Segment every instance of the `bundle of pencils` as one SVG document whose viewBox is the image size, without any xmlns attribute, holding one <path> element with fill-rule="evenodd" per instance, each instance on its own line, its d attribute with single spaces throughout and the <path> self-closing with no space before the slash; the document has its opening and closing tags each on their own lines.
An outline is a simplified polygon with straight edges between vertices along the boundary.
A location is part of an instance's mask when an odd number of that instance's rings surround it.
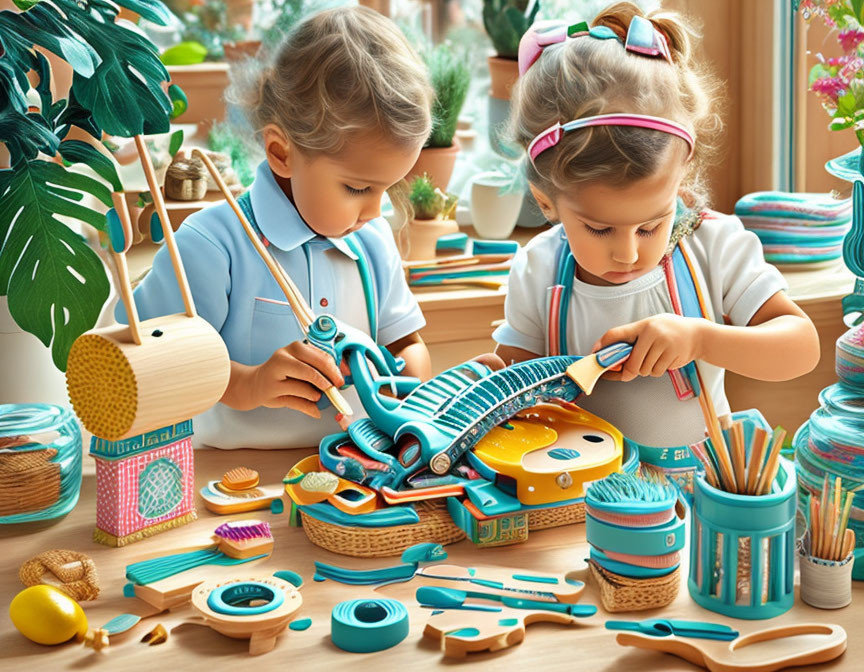
<svg viewBox="0 0 864 672">
<path fill-rule="evenodd" d="M 430 286 L 454 284 L 464 285 L 469 284 L 493 288 L 497 288 L 506 283 L 513 255 L 512 253 L 496 254 L 462 255 L 432 261 L 410 262 L 403 263 L 409 286 Z"/>
<path fill-rule="evenodd" d="M 780 452 L 787 432 L 779 426 L 771 433 L 757 426 L 750 435 L 749 445 L 745 438 L 744 426 L 742 421 L 730 422 L 723 428 L 718 418 L 709 392 L 696 368 L 696 373 L 700 390 L 699 399 L 706 425 L 709 441 L 691 445 L 691 450 L 704 467 L 706 480 L 714 487 L 734 494 L 763 495 L 770 493 L 772 485 L 778 473 Z"/>
<path fill-rule="evenodd" d="M 841 561 L 851 553 L 855 545 L 855 535 L 853 530 L 847 527 L 854 494 L 864 486 L 845 491 L 841 486 L 841 479 L 836 477 L 832 488 L 826 473 L 821 496 L 814 497 L 811 493 L 809 500 L 809 518 L 808 527 L 810 539 L 810 555 L 822 559 L 832 561 Z"/>
<path fill-rule="evenodd" d="M 710 441 L 692 445 L 691 450 L 704 467 L 706 480 L 714 487 L 736 494 L 757 495 L 769 494 L 773 483 L 778 473 L 780 452 L 787 431 L 779 426 L 771 433 L 757 426 L 753 431 L 749 443 L 745 440 L 744 423 L 736 420 L 725 431 L 718 428 L 716 432 L 709 432 Z"/>
</svg>

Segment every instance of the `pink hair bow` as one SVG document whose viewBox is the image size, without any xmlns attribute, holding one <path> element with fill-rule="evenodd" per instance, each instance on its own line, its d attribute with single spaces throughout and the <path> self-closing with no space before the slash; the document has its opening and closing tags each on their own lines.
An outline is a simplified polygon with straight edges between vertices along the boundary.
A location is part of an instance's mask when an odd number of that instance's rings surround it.
<svg viewBox="0 0 864 672">
<path fill-rule="evenodd" d="M 585 21 L 570 25 L 561 20 L 548 20 L 534 23 L 520 40 L 518 56 L 519 76 L 524 75 L 548 46 L 564 42 L 568 38 L 588 36 L 598 39 L 619 39 L 614 31 L 606 26 L 589 27 Z M 672 61 L 666 38 L 649 20 L 635 15 L 631 21 L 624 45 L 626 51 L 652 57 L 661 57 L 671 63 Z"/>
</svg>

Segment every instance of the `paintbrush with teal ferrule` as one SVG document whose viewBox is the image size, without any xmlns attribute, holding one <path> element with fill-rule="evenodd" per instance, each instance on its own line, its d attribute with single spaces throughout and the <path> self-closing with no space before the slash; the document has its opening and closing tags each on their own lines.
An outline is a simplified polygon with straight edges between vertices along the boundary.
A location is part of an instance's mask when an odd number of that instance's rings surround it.
<svg viewBox="0 0 864 672">
<path fill-rule="evenodd" d="M 442 587 L 425 586 L 417 589 L 416 598 L 422 606 L 430 606 L 440 608 L 474 608 L 481 605 L 465 604 L 467 599 L 472 598 L 499 602 L 505 606 L 517 609 L 534 609 L 562 613 L 578 617 L 585 617 L 594 615 L 598 608 L 593 605 L 570 604 L 549 602 L 511 597 L 497 594 L 474 591 L 466 591 Z"/>
<path fill-rule="evenodd" d="M 607 621 L 604 626 L 609 630 L 622 630 L 633 631 L 652 636 L 661 637 L 673 635 L 684 637 L 729 641 L 736 639 L 740 635 L 738 631 L 726 625 L 706 622 L 683 620 L 659 619 L 650 619 L 641 621 Z"/>
</svg>

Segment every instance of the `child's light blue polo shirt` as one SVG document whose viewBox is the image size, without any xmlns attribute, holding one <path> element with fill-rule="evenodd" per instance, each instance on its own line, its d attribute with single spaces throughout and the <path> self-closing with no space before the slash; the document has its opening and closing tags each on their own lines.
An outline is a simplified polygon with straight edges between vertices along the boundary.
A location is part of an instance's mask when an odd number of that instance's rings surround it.
<svg viewBox="0 0 864 672">
<path fill-rule="evenodd" d="M 197 311 L 221 334 L 232 360 L 249 366 L 263 363 L 279 348 L 305 337 L 289 307 L 270 302 L 287 300 L 254 248 L 231 207 L 224 202 L 197 212 L 186 219 L 175 235 Z M 276 181 L 266 162 L 260 164 L 250 192 L 251 204 L 259 230 L 270 243 L 269 250 L 293 280 L 315 313 L 326 312 L 369 333 L 368 319 L 356 257 L 343 240 L 321 237 L 308 227 Z M 260 408 L 243 413 L 220 404 L 195 419 L 196 434 L 202 443 L 226 448 L 315 446 L 323 436 L 339 428 L 332 419 L 332 408 L 322 411 L 323 420 L 315 420 L 293 410 Z M 367 223 L 356 234 L 366 254 L 375 287 L 378 322 L 378 342 L 387 345 L 422 328 L 426 322 L 405 280 L 401 260 L 388 222 L 380 217 Z M 152 269 L 133 293 L 141 320 L 185 311 L 166 247 L 156 253 Z M 351 389 L 347 398 L 357 412 L 363 411 Z M 122 303 L 115 312 L 119 322 L 127 321 Z"/>
</svg>

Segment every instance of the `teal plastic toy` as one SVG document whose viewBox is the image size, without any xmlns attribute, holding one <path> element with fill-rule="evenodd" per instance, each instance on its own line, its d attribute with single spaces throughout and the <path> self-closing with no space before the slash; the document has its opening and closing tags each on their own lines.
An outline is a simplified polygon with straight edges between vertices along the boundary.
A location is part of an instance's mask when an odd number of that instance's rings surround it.
<svg viewBox="0 0 864 672">
<path fill-rule="evenodd" d="M 485 611 L 500 611 L 500 607 L 477 605 L 466 606 L 465 602 L 471 598 L 497 602 L 504 606 L 517 609 L 528 609 L 549 611 L 579 617 L 588 617 L 594 615 L 597 611 L 597 606 L 588 604 L 571 604 L 522 598 L 478 591 L 469 591 L 443 587 L 431 586 L 424 586 L 417 589 L 416 594 L 416 599 L 422 606 L 445 609 L 471 609 Z"/>
<path fill-rule="evenodd" d="M 609 630 L 618 630 L 633 631 L 652 636 L 663 637 L 673 635 L 681 637 L 686 637 L 708 639 L 724 641 L 731 641 L 738 637 L 739 632 L 726 625 L 704 622 L 685 620 L 654 619 L 639 621 L 607 621 L 604 626 Z"/>
<path fill-rule="evenodd" d="M 412 579 L 421 563 L 440 562 L 447 559 L 447 553 L 440 544 L 430 543 L 421 543 L 407 548 L 401 556 L 402 564 L 395 566 L 366 570 L 357 570 L 344 568 L 315 561 L 316 576 L 350 585 L 381 585 L 408 581 Z"/>
<path fill-rule="evenodd" d="M 402 603 L 391 599 L 358 599 L 338 603 L 331 612 L 331 638 L 335 646 L 346 651 L 357 653 L 368 653 L 388 649 L 402 641 L 408 634 L 410 625 L 407 610 Z"/>
<path fill-rule="evenodd" d="M 794 464 L 781 458 L 779 471 L 770 494 L 761 496 L 736 495 L 713 488 L 701 473 L 695 481 L 690 544 L 690 571 L 688 587 L 691 596 L 702 607 L 731 617 L 751 620 L 775 617 L 789 610 L 793 604 L 795 496 L 796 482 Z"/>
</svg>

